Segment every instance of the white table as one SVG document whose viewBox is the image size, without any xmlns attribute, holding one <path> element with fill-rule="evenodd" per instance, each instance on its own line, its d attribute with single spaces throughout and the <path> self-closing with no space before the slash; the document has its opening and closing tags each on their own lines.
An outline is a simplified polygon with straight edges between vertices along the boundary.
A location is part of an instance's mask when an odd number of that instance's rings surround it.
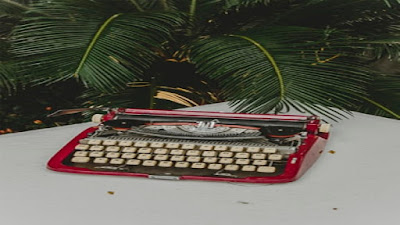
<svg viewBox="0 0 400 225">
<path fill-rule="evenodd" d="M 121 224 L 141 224 L 145 225 L 158 224 L 190 225 L 257 224 L 314 224 L 318 225 L 341 224 L 400 224 L 400 148 L 399 121 L 356 113 L 354 117 L 334 125 L 326 150 L 310 170 L 299 180 L 292 183 L 268 185 L 196 181 L 173 181 L 138 178 L 71 174 L 51 171 L 46 169 L 47 160 L 73 137 L 84 129 L 93 124 L 87 123 L 0 136 L 0 225 L 23 225 L 34 224 L 49 225 L 94 224 L 98 225 Z M 200 110 L 230 111 L 225 104 L 203 106 Z M 335 150 L 335 154 L 328 153 L 328 150 Z"/>
</svg>

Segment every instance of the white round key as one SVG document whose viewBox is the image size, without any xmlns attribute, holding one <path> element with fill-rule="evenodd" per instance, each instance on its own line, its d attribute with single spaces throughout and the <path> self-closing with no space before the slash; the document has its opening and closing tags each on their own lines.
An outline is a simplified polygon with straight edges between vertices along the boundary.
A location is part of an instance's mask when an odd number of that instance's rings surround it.
<svg viewBox="0 0 400 225">
<path fill-rule="evenodd" d="M 169 148 L 179 148 L 180 144 L 178 143 L 166 143 L 168 144 L 164 147 Z"/>
<path fill-rule="evenodd" d="M 168 159 L 168 155 L 157 155 L 153 158 L 155 159 L 153 160 L 164 161 Z"/>
<path fill-rule="evenodd" d="M 247 150 L 247 152 L 256 153 L 260 151 L 260 147 L 248 147 Z"/>
<path fill-rule="evenodd" d="M 277 152 L 277 149 L 275 148 L 264 148 L 263 151 L 263 153 L 268 153 L 272 154 Z"/>
<path fill-rule="evenodd" d="M 168 152 L 168 150 L 167 149 L 159 148 L 160 149 L 156 149 L 154 152 L 154 154 L 167 154 Z"/>
<path fill-rule="evenodd" d="M 324 133 L 329 133 L 330 130 L 330 126 L 332 125 L 328 124 L 320 124 L 319 131 L 319 132 Z"/>
<path fill-rule="evenodd" d="M 96 163 L 107 163 L 109 159 L 107 158 L 95 158 L 93 162 Z"/>
<path fill-rule="evenodd" d="M 173 163 L 170 161 L 162 161 L 160 162 L 159 162 L 158 166 L 161 167 L 171 167 Z"/>
<path fill-rule="evenodd" d="M 120 155 L 120 153 L 114 152 L 110 152 L 106 154 L 106 157 L 109 158 L 118 158 Z"/>
<path fill-rule="evenodd" d="M 93 123 L 97 123 L 97 124 L 102 122 L 103 114 L 94 114 L 91 119 L 91 120 Z"/>
<path fill-rule="evenodd" d="M 214 151 L 204 151 L 202 154 L 202 156 L 208 157 L 212 157 L 216 156 L 216 152 Z"/>
<path fill-rule="evenodd" d="M 111 146 L 116 145 L 117 141 L 115 140 L 104 140 L 103 143 L 103 145 Z"/>
<path fill-rule="evenodd" d="M 90 152 L 89 155 L 91 157 L 102 157 L 104 154 L 104 152 L 100 151 L 92 151 L 94 152 Z"/>
<path fill-rule="evenodd" d="M 267 164 L 267 160 L 254 160 L 253 163 L 253 165 L 256 165 L 263 166 Z"/>
<path fill-rule="evenodd" d="M 209 164 L 208 169 L 215 170 L 220 170 L 222 168 L 222 164 Z"/>
<path fill-rule="evenodd" d="M 100 151 L 104 149 L 104 146 L 100 146 L 99 144 L 99 146 L 95 145 L 96 146 L 91 146 L 89 149 L 89 150 L 94 151 Z"/>
<path fill-rule="evenodd" d="M 157 161 L 151 160 L 147 160 L 143 161 L 143 164 L 141 165 L 146 166 L 155 166 L 157 163 Z"/>
<path fill-rule="evenodd" d="M 151 153 L 152 149 L 150 148 L 139 148 L 138 151 L 138 153 L 148 154 Z"/>
<path fill-rule="evenodd" d="M 78 163 L 85 163 L 89 162 L 90 158 L 88 157 L 73 157 L 71 160 L 71 162 Z"/>
<path fill-rule="evenodd" d="M 137 148 L 135 147 L 125 147 L 122 151 L 122 152 L 131 153 L 136 152 Z"/>
<path fill-rule="evenodd" d="M 250 163 L 250 160 L 248 159 L 237 159 L 235 162 L 236 164 L 241 165 L 245 165 Z"/>
<path fill-rule="evenodd" d="M 202 159 L 200 157 L 194 156 L 191 156 L 187 157 L 186 161 L 191 162 L 198 162 Z"/>
<path fill-rule="evenodd" d="M 150 159 L 152 155 L 150 154 L 139 154 L 137 158 L 138 159 L 146 160 Z"/>
<path fill-rule="evenodd" d="M 131 141 L 120 141 L 118 145 L 124 147 L 129 147 L 134 143 Z"/>
<path fill-rule="evenodd" d="M 136 157 L 136 154 L 134 153 L 123 153 L 121 157 L 121 158 L 128 159 L 132 159 Z"/>
<path fill-rule="evenodd" d="M 257 172 L 266 173 L 273 173 L 277 170 L 276 169 L 275 167 L 265 166 L 260 166 L 259 168 L 258 166 Z"/>
<path fill-rule="evenodd" d="M 206 167 L 206 164 L 204 163 L 193 163 L 191 167 L 192 168 L 197 169 L 201 169 Z"/>
<path fill-rule="evenodd" d="M 284 157 L 282 155 L 278 154 L 273 154 L 269 155 L 268 159 L 270 160 L 274 160 L 277 161 L 282 159 Z"/>
<path fill-rule="evenodd" d="M 195 145 L 193 144 L 183 144 L 181 148 L 184 149 L 194 149 L 195 147 Z"/>
<path fill-rule="evenodd" d="M 82 151 L 76 151 L 74 154 L 74 156 L 80 157 L 84 157 L 88 155 L 88 152 Z"/>
<path fill-rule="evenodd" d="M 205 157 L 203 160 L 203 162 L 208 163 L 213 163 L 217 162 L 218 158 L 214 157 Z"/>
<path fill-rule="evenodd" d="M 124 163 L 125 160 L 123 159 L 118 158 L 114 158 L 112 159 L 111 159 L 109 163 L 112 164 L 120 164 Z"/>
<path fill-rule="evenodd" d="M 228 171 L 237 171 L 239 168 L 239 166 L 237 165 L 226 165 L 224 169 Z"/>
<path fill-rule="evenodd" d="M 240 146 L 233 146 L 233 148 L 232 146 L 230 150 L 233 152 L 242 152 L 244 149 L 244 147 Z"/>
<path fill-rule="evenodd" d="M 221 158 L 219 161 L 219 163 L 225 164 L 229 164 L 233 162 L 233 159 L 231 158 Z"/>
<path fill-rule="evenodd" d="M 164 145 L 164 143 L 160 142 L 154 142 L 150 144 L 150 147 L 157 148 L 162 148 Z"/>
<path fill-rule="evenodd" d="M 100 145 L 102 141 L 103 140 L 95 139 L 90 139 L 90 141 L 89 139 L 87 143 L 90 145 Z"/>
<path fill-rule="evenodd" d="M 139 165 L 141 162 L 141 160 L 135 159 L 131 159 L 127 161 L 126 164 L 129 165 Z"/>
<path fill-rule="evenodd" d="M 105 150 L 111 152 L 118 152 L 120 149 L 120 147 L 116 146 L 107 146 Z"/>
<path fill-rule="evenodd" d="M 200 155 L 200 151 L 196 150 L 190 150 L 186 152 L 186 155 L 191 156 L 199 156 Z"/>
<path fill-rule="evenodd" d="M 218 145 L 214 147 L 214 150 L 220 151 L 224 151 L 228 149 L 228 146 L 222 145 Z"/>
<path fill-rule="evenodd" d="M 250 165 L 246 165 L 242 167 L 242 171 L 246 171 L 250 172 L 255 171 L 256 167 L 257 166 Z"/>
<path fill-rule="evenodd" d="M 228 158 L 232 157 L 233 155 L 233 153 L 231 152 L 221 152 L 219 155 L 219 157 Z"/>
<path fill-rule="evenodd" d="M 175 167 L 180 168 L 186 168 L 190 165 L 189 164 L 188 162 L 177 162 L 175 165 Z"/>
<path fill-rule="evenodd" d="M 78 150 L 87 150 L 89 147 L 89 145 L 83 144 L 77 144 L 79 145 L 75 146 L 75 149 Z"/>
<path fill-rule="evenodd" d="M 254 159 L 265 159 L 266 158 L 266 154 L 262 153 L 257 153 L 253 154 L 251 158 Z"/>
<path fill-rule="evenodd" d="M 183 156 L 179 156 L 175 155 L 173 156 L 172 156 L 170 160 L 173 161 L 179 161 L 177 162 L 182 161 L 186 158 Z"/>
</svg>

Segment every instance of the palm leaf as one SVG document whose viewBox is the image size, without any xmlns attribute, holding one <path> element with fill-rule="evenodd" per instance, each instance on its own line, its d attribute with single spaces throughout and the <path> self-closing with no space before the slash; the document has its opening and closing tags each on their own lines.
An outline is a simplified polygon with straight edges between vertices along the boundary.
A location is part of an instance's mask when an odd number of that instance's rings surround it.
<svg viewBox="0 0 400 225">
<path fill-rule="evenodd" d="M 364 98 L 364 104 L 360 105 L 356 110 L 362 112 L 382 116 L 400 119 L 400 79 L 398 75 L 380 75 L 382 74 L 376 76 L 374 80 L 369 87 L 369 96 Z"/>
<path fill-rule="evenodd" d="M 154 50 L 160 48 L 162 43 L 171 39 L 171 32 L 178 26 L 186 22 L 180 13 L 119 13 L 99 10 L 93 13 L 92 8 L 88 9 L 81 5 L 66 1 L 53 3 L 55 5 L 47 4 L 38 5 L 34 7 L 49 16 L 45 17 L 32 14 L 25 18 L 22 25 L 18 26 L 15 31 L 12 52 L 17 55 L 26 78 L 37 83 L 46 83 L 69 78 L 74 76 L 80 79 L 85 85 L 96 88 L 104 92 L 114 92 L 123 88 L 127 82 L 141 79 L 142 75 L 158 57 Z M 109 6 L 104 2 L 104 7 Z"/>
<path fill-rule="evenodd" d="M 372 59 L 388 56 L 393 58 L 398 57 L 399 47 L 399 39 L 395 40 L 389 40 L 394 37 L 399 37 L 399 28 L 400 14 L 398 9 L 399 4 L 398 0 L 391 1 L 377 0 L 361 0 L 357 1 L 339 0 L 310 0 L 308 1 L 296 1 L 282 6 L 288 9 L 281 9 L 280 14 L 273 14 L 264 22 L 268 24 L 274 24 L 296 26 L 311 26 L 316 28 L 323 29 L 327 27 L 344 31 L 350 36 L 356 37 L 360 40 L 375 40 L 368 50 L 362 53 L 368 55 Z"/>
<path fill-rule="evenodd" d="M 226 97 L 234 102 L 237 111 L 258 112 L 267 112 L 274 109 L 276 111 L 293 107 L 310 112 L 324 115 L 332 119 L 336 119 L 345 116 L 342 112 L 326 107 L 336 107 L 342 110 L 354 106 L 354 102 L 361 101 L 360 96 L 365 96 L 365 85 L 369 78 L 366 69 L 356 59 L 346 55 L 343 51 L 344 40 L 336 39 L 340 47 L 334 49 L 334 40 L 326 40 L 326 36 L 323 30 L 298 27 L 271 27 L 262 31 L 249 32 L 238 35 L 219 36 L 200 40 L 193 44 L 191 59 L 197 66 L 199 72 L 222 83 Z"/>
<path fill-rule="evenodd" d="M 13 71 L 12 66 L 8 63 L 4 63 L 0 61 L 0 100 L 1 98 L 1 94 L 8 94 L 12 92 L 15 88 L 14 75 L 12 72 Z"/>
<path fill-rule="evenodd" d="M 29 7 L 16 1 L 8 0 L 0 0 L 0 17 L 6 15 L 12 16 L 16 16 L 20 15 L 24 12 L 29 9 Z"/>
</svg>

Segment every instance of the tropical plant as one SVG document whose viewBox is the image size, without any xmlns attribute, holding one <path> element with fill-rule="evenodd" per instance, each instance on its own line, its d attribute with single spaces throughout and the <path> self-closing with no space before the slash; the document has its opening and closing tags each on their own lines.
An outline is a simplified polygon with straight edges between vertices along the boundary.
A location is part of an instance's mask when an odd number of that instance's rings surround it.
<svg viewBox="0 0 400 225">
<path fill-rule="evenodd" d="M 91 96 L 123 96 L 130 98 L 144 98 L 139 89 L 147 86 L 148 107 L 154 107 L 155 99 L 162 99 L 185 105 L 190 103 L 192 96 L 207 95 L 200 101 L 207 102 L 228 100 L 240 111 L 252 112 L 285 111 L 291 108 L 327 116 L 332 119 L 344 118 L 352 109 L 400 119 L 399 93 L 399 75 L 389 75 L 370 67 L 371 63 L 381 58 L 400 59 L 400 1 L 382 0 L 187 0 L 122 0 L 114 1 L 98 0 L 88 1 L 68 0 L 38 1 L 31 4 L 13 33 L 10 53 L 15 57 L 19 71 L 19 82 L 34 84 L 47 84 L 75 78 L 92 90 Z M 158 66 L 167 62 L 192 67 L 197 78 L 182 84 L 181 79 L 171 82 L 178 68 L 165 74 L 170 84 L 164 85 L 156 71 Z M 216 83 L 216 89 L 193 85 L 195 80 L 202 82 L 206 79 Z M 222 90 L 217 94 L 212 94 L 216 90 Z"/>
</svg>

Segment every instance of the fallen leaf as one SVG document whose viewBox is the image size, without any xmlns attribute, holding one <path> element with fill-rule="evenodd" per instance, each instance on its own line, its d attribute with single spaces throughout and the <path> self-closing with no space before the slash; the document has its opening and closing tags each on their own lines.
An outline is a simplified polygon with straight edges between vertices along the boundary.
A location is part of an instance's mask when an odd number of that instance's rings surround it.
<svg viewBox="0 0 400 225">
<path fill-rule="evenodd" d="M 243 201 L 238 201 L 238 203 L 243 204 L 249 204 L 249 202 Z"/>
<path fill-rule="evenodd" d="M 34 121 L 33 122 L 33 123 L 37 124 L 41 124 L 44 123 L 40 120 L 36 120 Z"/>
</svg>

